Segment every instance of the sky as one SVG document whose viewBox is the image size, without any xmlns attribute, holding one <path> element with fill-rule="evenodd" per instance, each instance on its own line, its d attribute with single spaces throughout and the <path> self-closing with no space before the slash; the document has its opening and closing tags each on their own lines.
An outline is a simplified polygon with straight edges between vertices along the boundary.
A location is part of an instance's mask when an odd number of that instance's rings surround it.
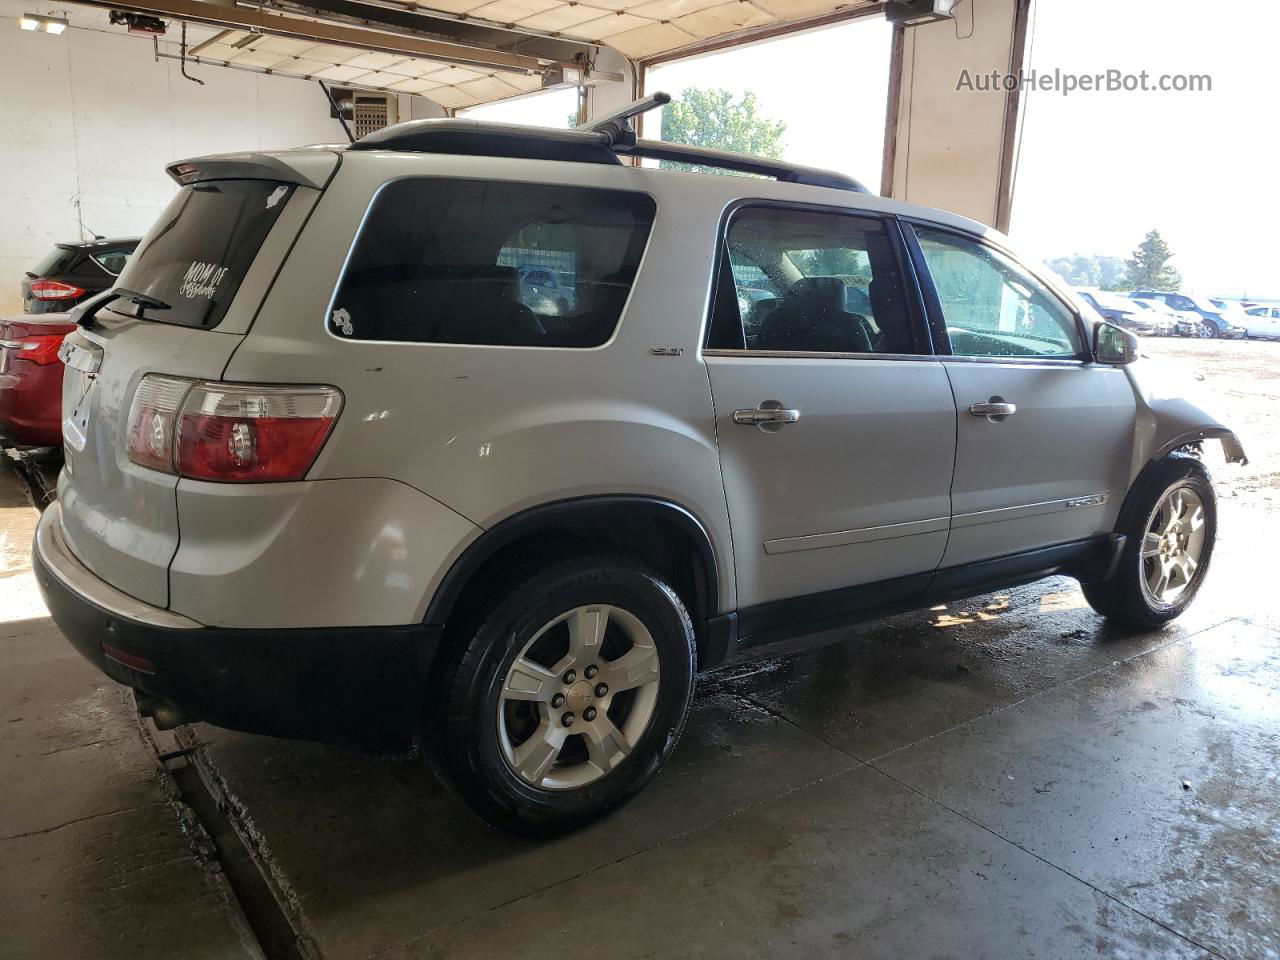
<svg viewBox="0 0 1280 960">
<path fill-rule="evenodd" d="M 1158 228 L 1172 247 L 1187 289 L 1203 294 L 1280 298 L 1280 56 L 1280 0 L 1246 0 L 1209 4 L 1199 0 L 1036 0 L 1029 66 L 1041 72 L 1097 73 L 1113 68 L 1129 73 L 1206 74 L 1212 78 L 1211 92 L 1029 93 L 1026 98 L 1011 229 L 1015 245 L 1038 260 L 1077 254 L 1128 257 L 1148 230 Z M 879 189 L 891 30 L 882 20 L 861 20 L 650 69 L 646 88 L 674 94 L 691 85 L 755 91 L 767 116 L 786 121 L 785 158 L 794 162 L 840 169 Z M 469 112 L 469 116 L 563 126 L 574 107 L 573 91 L 557 92 Z M 964 19 L 973 3 L 980 18 L 983 0 L 962 0 L 957 16 Z"/>
</svg>

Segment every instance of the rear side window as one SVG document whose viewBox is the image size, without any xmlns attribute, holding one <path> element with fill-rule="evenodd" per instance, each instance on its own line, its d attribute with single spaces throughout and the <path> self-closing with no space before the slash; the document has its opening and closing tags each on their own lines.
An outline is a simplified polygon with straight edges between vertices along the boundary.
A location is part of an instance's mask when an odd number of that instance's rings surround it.
<svg viewBox="0 0 1280 960">
<path fill-rule="evenodd" d="M 727 277 L 722 267 L 709 346 L 776 352 L 908 354 L 916 351 L 902 280 L 891 239 L 881 220 L 851 214 L 776 207 L 742 209 L 731 221 L 727 237 Z"/>
<path fill-rule="evenodd" d="M 293 189 L 292 185 L 262 180 L 228 180 L 196 183 L 181 189 L 161 215 L 149 240 L 132 255 L 116 287 L 141 296 L 134 299 L 120 298 L 110 304 L 113 310 L 146 319 L 202 328 L 214 328 L 222 319 L 242 281 Z"/>
<path fill-rule="evenodd" d="M 603 344 L 613 333 L 637 272 L 656 212 L 653 199 L 644 194 L 567 186 L 411 177 L 386 184 L 374 200 L 337 291 L 329 319 L 329 330 L 344 339 L 436 343 L 587 348 Z"/>
</svg>

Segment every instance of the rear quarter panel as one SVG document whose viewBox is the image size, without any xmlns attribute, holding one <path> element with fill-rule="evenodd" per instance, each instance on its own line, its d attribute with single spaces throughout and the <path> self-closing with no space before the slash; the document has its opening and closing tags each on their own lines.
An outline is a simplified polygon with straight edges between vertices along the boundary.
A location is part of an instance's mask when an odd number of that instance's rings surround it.
<svg viewBox="0 0 1280 960">
<path fill-rule="evenodd" d="M 669 499 L 693 513 L 709 532 L 719 559 L 721 608 L 735 607 L 728 519 L 719 467 L 711 393 L 699 348 L 710 283 L 716 226 L 725 200 L 716 192 L 691 189 L 677 198 L 654 184 L 652 170 L 470 157 L 365 154 L 347 157 L 282 270 L 256 323 L 227 368 L 227 380 L 331 383 L 344 391 L 345 410 L 308 480 L 366 477 L 394 478 L 427 494 L 475 524 L 474 536 L 528 507 L 573 497 L 609 494 L 639 494 Z M 612 340 L 593 349 L 529 348 L 350 341 L 329 335 L 326 324 L 332 293 L 366 210 L 380 184 L 397 177 L 422 175 L 524 180 L 650 192 L 658 205 L 654 228 L 629 302 Z M 415 570 L 424 610 L 445 569 Z M 658 347 L 677 355 L 654 355 Z"/>
</svg>

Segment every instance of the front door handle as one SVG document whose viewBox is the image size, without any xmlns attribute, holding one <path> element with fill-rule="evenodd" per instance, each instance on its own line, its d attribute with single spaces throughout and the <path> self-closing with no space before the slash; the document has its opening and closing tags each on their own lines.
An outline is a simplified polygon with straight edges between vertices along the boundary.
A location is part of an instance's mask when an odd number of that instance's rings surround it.
<svg viewBox="0 0 1280 960">
<path fill-rule="evenodd" d="M 986 417 L 990 422 L 1000 422 L 1017 412 L 1016 404 L 1008 402 L 999 396 L 993 396 L 986 402 L 974 403 L 968 408 L 972 416 Z"/>
<path fill-rule="evenodd" d="M 784 425 L 797 422 L 800 417 L 800 411 L 796 409 L 787 409 L 780 401 L 768 400 L 761 403 L 759 407 L 754 409 L 740 409 L 733 412 L 732 417 L 735 424 L 755 426 L 766 432 L 775 432 L 781 429 Z"/>
</svg>

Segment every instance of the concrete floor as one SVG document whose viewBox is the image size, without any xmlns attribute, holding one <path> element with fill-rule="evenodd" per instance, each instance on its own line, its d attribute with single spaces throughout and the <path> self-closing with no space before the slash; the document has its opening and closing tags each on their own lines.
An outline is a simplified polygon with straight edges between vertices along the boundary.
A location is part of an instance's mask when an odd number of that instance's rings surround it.
<svg viewBox="0 0 1280 960">
<path fill-rule="evenodd" d="M 687 733 L 667 769 L 636 801 L 603 824 L 550 843 L 519 841 L 484 828 L 438 785 L 416 757 L 382 758 L 192 726 L 182 736 L 268 879 L 304 957 L 653 957 L 1280 957 L 1280 618 L 1256 562 L 1280 534 L 1280 516 L 1258 504 L 1225 500 L 1215 569 L 1195 607 L 1172 628 L 1140 637 L 1113 632 L 1088 610 L 1073 582 L 1055 580 L 841 632 L 837 642 L 742 665 L 702 681 Z M 253 956 L 209 859 L 193 854 L 145 741 L 115 693 L 65 647 L 39 610 L 28 610 L 0 631 L 0 783 L 0 957 Z M 6 507 L 0 515 L 16 565 L 35 510 Z M 8 578 L 5 603 L 32 603 L 20 569 Z"/>
</svg>

